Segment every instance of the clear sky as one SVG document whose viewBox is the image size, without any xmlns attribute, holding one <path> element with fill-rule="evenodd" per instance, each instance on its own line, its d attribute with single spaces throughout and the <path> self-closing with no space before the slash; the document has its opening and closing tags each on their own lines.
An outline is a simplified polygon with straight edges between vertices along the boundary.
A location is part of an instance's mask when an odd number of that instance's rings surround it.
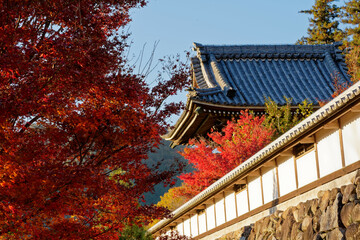
<svg viewBox="0 0 360 240">
<path fill-rule="evenodd" d="M 167 55 L 181 54 L 191 49 L 193 41 L 204 44 L 218 44 L 222 45 L 237 44 L 293 44 L 300 38 L 305 35 L 309 24 L 308 18 L 311 16 L 298 12 L 301 10 L 306 10 L 311 8 L 315 1 L 313 0 L 149 0 L 148 5 L 141 9 L 135 9 L 132 14 L 133 21 L 130 25 L 129 31 L 133 34 L 130 38 L 133 42 L 132 47 L 132 53 L 137 55 L 140 51 L 145 43 L 146 45 L 145 53 L 151 53 L 153 42 L 160 41 L 156 49 L 155 58 L 157 59 Z M 341 5 L 343 0 L 334 3 Z M 184 94 L 180 98 L 185 99 Z"/>
<path fill-rule="evenodd" d="M 133 21 L 130 25 L 131 38 L 134 42 L 133 46 L 133 50 L 140 50 L 144 43 L 147 43 L 148 52 L 155 41 L 160 41 L 156 51 L 159 56 L 170 54 L 182 53 L 186 50 L 190 50 L 193 42 L 198 42 L 204 44 L 279 44 L 286 43 L 291 44 L 296 42 L 300 38 L 305 35 L 309 24 L 308 19 L 308 15 L 299 13 L 300 10 L 310 9 L 315 0 L 201 0 L 149 0 L 148 5 L 141 9 L 134 10 L 132 14 Z"/>
</svg>

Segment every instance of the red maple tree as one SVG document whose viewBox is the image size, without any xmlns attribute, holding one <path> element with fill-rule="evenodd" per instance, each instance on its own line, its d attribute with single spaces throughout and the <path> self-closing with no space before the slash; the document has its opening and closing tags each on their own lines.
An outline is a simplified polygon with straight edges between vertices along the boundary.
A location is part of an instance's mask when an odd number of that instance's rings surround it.
<svg viewBox="0 0 360 240">
<path fill-rule="evenodd" d="M 271 137 L 274 132 L 271 128 L 263 126 L 264 117 L 253 116 L 246 111 L 241 114 L 239 119 L 235 121 L 228 121 L 227 125 L 223 128 L 222 132 L 210 132 L 207 139 L 204 138 L 199 140 L 193 139 L 189 141 L 190 147 L 185 148 L 181 153 L 194 167 L 196 170 L 190 173 L 181 174 L 180 178 L 185 183 L 180 187 L 176 194 L 191 197 L 192 197 L 207 187 L 245 161 L 271 141 Z"/>
<path fill-rule="evenodd" d="M 166 213 L 163 209 L 152 206 L 142 206 L 138 204 L 144 192 L 151 191 L 154 185 L 173 175 L 173 171 L 160 172 L 143 164 L 148 152 L 157 146 L 166 128 L 165 118 L 179 110 L 179 104 L 164 104 L 164 99 L 187 85 L 187 69 L 178 61 L 171 68 L 171 81 L 160 81 L 157 87 L 150 89 L 142 76 L 136 75 L 128 65 L 123 53 L 127 46 L 126 37 L 120 30 L 130 21 L 129 9 L 145 6 L 145 0 L 49 0 L 35 1 L 13 0 L 0 2 L 0 212 L 0 239 L 115 239 L 125 224 L 143 223 Z"/>
</svg>

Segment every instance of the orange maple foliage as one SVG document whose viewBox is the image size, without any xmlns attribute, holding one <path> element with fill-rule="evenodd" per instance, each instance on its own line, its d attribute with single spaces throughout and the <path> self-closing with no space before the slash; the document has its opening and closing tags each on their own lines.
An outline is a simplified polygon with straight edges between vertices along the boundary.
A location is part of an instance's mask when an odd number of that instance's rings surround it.
<svg viewBox="0 0 360 240">
<path fill-rule="evenodd" d="M 318 102 L 321 107 L 325 105 L 332 99 L 333 99 L 339 95 L 351 86 L 353 82 L 346 82 L 342 81 L 337 73 L 336 73 L 332 75 L 332 83 L 334 91 L 329 99 L 323 100 L 318 100 Z M 356 80 L 354 79 L 356 78 L 352 77 L 352 81 Z"/>
<path fill-rule="evenodd" d="M 186 173 L 179 176 L 184 182 L 180 191 L 176 191 L 178 195 L 185 196 L 189 198 L 197 194 L 201 191 L 249 158 L 271 141 L 271 137 L 274 132 L 271 128 L 266 127 L 262 124 L 264 120 L 264 116 L 260 117 L 254 116 L 245 111 L 241 115 L 239 119 L 235 121 L 228 121 L 227 125 L 223 128 L 222 132 L 212 132 L 208 134 L 208 139 L 201 139 L 199 140 L 193 139 L 189 141 L 190 147 L 185 148 L 183 152 L 180 152 L 188 161 L 194 165 L 195 171 L 191 173 Z"/>
<path fill-rule="evenodd" d="M 146 5 L 144 0 L 53 0 L 33 1 L 0 1 L 0 210 L 0 239 L 116 239 L 125 224 L 145 223 L 167 213 L 162 208 L 151 206 L 142 206 L 138 203 L 144 192 L 153 190 L 153 186 L 175 174 L 172 170 L 161 172 L 144 164 L 148 152 L 159 144 L 159 134 L 165 133 L 166 125 L 163 119 L 179 110 L 179 105 L 173 104 L 164 105 L 164 99 L 187 85 L 187 69 L 178 61 L 171 69 L 172 78 L 168 81 L 162 81 L 154 90 L 148 87 L 142 76 L 134 74 L 123 55 L 127 37 L 118 31 L 130 21 L 129 9 Z"/>
</svg>

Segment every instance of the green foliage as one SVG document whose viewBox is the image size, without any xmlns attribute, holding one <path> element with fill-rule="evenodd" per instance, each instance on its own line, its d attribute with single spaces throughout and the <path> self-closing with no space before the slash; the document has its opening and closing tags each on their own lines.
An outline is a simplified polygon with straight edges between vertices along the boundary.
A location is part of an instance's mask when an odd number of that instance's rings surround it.
<svg viewBox="0 0 360 240">
<path fill-rule="evenodd" d="M 360 80 L 360 48 L 359 46 L 355 46 L 346 54 L 345 59 L 348 69 L 349 69 L 348 72 L 351 77 L 351 81 L 354 83 Z"/>
<path fill-rule="evenodd" d="M 344 48 L 346 48 L 346 54 L 345 58 L 347 65 L 349 69 L 348 73 L 350 74 L 352 82 L 357 82 L 360 78 L 360 59 L 359 55 L 360 35 L 360 0 L 349 0 L 351 1 L 345 2 L 345 6 L 342 7 L 342 15 L 341 22 L 345 24 L 346 27 L 344 32 L 346 36 L 343 41 L 344 45 Z"/>
<path fill-rule="evenodd" d="M 293 101 L 289 98 L 285 98 L 286 102 L 286 104 L 282 106 L 280 106 L 274 101 L 269 97 L 265 99 L 266 113 L 266 119 L 265 117 L 264 125 L 275 129 L 275 135 L 278 136 L 285 132 L 288 129 L 295 125 L 295 122 L 291 114 L 291 101 Z"/>
<path fill-rule="evenodd" d="M 347 47 L 351 47 L 358 46 L 360 45 L 360 1 L 358 0 L 351 0 L 347 2 L 346 1 L 345 6 L 342 7 L 343 12 L 342 10 L 341 22 L 345 24 L 346 28 L 345 29 L 346 39 L 344 39 L 344 42 Z"/>
<path fill-rule="evenodd" d="M 349 69 L 348 73 L 351 77 L 352 82 L 357 82 L 360 78 L 360 59 L 359 55 L 360 37 L 360 0 L 350 0 L 345 2 L 341 7 L 334 4 L 335 0 L 316 0 L 314 6 L 309 10 L 299 11 L 302 13 L 311 14 L 310 22 L 310 26 L 308 29 L 308 36 L 303 37 L 296 43 L 301 44 L 327 44 L 342 40 L 343 44 L 340 48 L 345 52 L 345 60 Z M 343 24 L 340 29 L 339 22 Z"/>
<path fill-rule="evenodd" d="M 313 111 L 313 104 L 305 99 L 301 104 L 299 104 L 296 110 L 292 109 L 292 104 L 291 106 L 292 99 L 284 97 L 286 101 L 285 105 L 280 106 L 274 101 L 269 97 L 265 99 L 266 112 L 265 119 L 263 123 L 266 127 L 269 127 L 275 129 L 275 132 L 272 139 L 275 139 L 297 124 L 303 119 L 310 115 Z"/>
<path fill-rule="evenodd" d="M 314 6 L 309 10 L 304 10 L 299 12 L 311 15 L 310 22 L 310 26 L 308 29 L 308 36 L 301 39 L 296 43 L 301 44 L 327 44 L 342 40 L 343 36 L 343 31 L 339 27 L 339 22 L 340 12 L 341 8 L 333 4 L 334 0 L 316 0 Z"/>
<path fill-rule="evenodd" d="M 302 103 L 298 105 L 298 109 L 296 111 L 297 117 L 298 115 L 298 120 L 300 121 L 306 118 L 312 114 L 314 110 L 313 108 L 313 104 L 311 102 L 306 99 L 302 102 Z"/>
<path fill-rule="evenodd" d="M 129 225 L 124 228 L 124 229 L 121 233 L 121 237 L 120 235 L 119 240 L 153 240 L 153 237 L 142 227 L 140 227 L 136 225 Z"/>
</svg>

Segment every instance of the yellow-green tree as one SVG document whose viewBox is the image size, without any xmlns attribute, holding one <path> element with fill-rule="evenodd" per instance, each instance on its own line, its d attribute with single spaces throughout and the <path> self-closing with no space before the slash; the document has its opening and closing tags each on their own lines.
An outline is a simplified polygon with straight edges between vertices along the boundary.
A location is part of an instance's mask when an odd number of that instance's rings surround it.
<svg viewBox="0 0 360 240">
<path fill-rule="evenodd" d="M 297 43 L 300 44 L 329 44 L 337 41 L 341 41 L 343 37 L 343 31 L 339 27 L 339 20 L 341 8 L 334 4 L 333 5 L 334 0 L 316 0 L 314 6 L 309 10 L 303 10 L 299 12 L 311 15 L 310 21 L 310 25 L 307 31 L 309 35 L 301 38 Z"/>
<path fill-rule="evenodd" d="M 309 116 L 313 111 L 313 104 L 305 99 L 302 103 L 298 105 L 296 110 L 292 110 L 292 104 L 291 106 L 292 98 L 285 98 L 287 104 L 280 106 L 274 101 L 270 98 L 266 98 L 265 101 L 266 110 L 265 119 L 263 123 L 266 126 L 271 128 L 275 130 L 273 137 L 275 139 L 297 124 L 303 119 Z"/>
<path fill-rule="evenodd" d="M 164 207 L 170 210 L 171 211 L 173 211 L 188 201 L 192 196 L 187 196 L 179 194 L 188 188 L 189 187 L 184 184 L 186 183 L 184 183 L 180 186 L 171 188 L 162 196 L 159 198 L 161 199 L 157 204 L 158 207 Z"/>
<path fill-rule="evenodd" d="M 345 24 L 346 28 L 345 29 L 346 38 L 344 40 L 345 45 L 349 47 L 359 46 L 360 44 L 360 1 L 358 0 L 351 0 L 347 2 L 346 1 L 345 6 L 342 7 L 343 12 L 342 10 L 341 22 Z"/>
<path fill-rule="evenodd" d="M 353 82 L 357 82 L 360 78 L 360 51 L 359 47 L 360 43 L 360 0 L 351 0 L 346 2 L 342 9 L 342 17 L 341 22 L 344 23 L 346 27 L 344 32 L 346 36 L 343 41 L 346 48 L 346 62 L 349 69 L 349 73 Z"/>
</svg>

